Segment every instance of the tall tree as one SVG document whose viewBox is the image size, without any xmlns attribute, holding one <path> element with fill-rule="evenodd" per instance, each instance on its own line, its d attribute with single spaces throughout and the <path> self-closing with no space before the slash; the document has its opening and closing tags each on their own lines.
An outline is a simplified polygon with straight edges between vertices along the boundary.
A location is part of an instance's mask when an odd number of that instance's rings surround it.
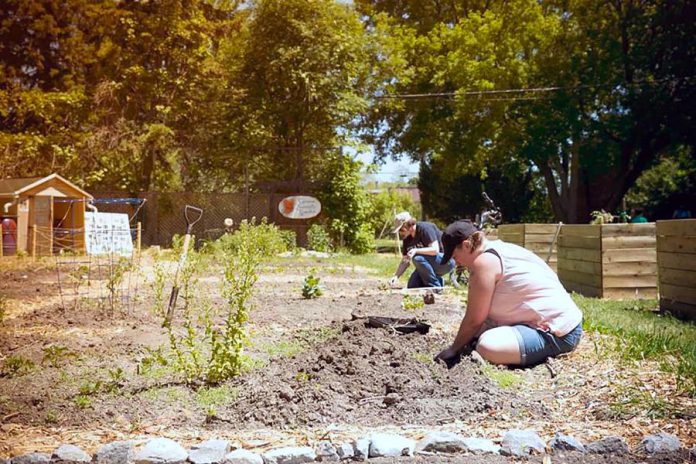
<svg viewBox="0 0 696 464">
<path fill-rule="evenodd" d="M 475 173 L 513 157 L 531 164 L 544 177 L 556 217 L 567 222 L 584 222 L 594 208 L 614 209 L 636 178 L 668 149 L 681 144 L 693 145 L 694 86 L 693 81 L 694 46 L 688 38 L 694 33 L 694 7 L 688 2 L 618 0 L 601 4 L 587 0 L 547 2 L 518 0 L 489 2 L 453 22 L 451 18 L 427 28 L 420 27 L 428 21 L 392 16 L 387 8 L 372 17 L 375 34 L 384 38 L 381 70 L 395 71 L 384 80 L 384 95 L 397 94 L 443 93 L 442 97 L 383 100 L 366 122 L 373 130 L 367 140 L 375 141 L 383 156 L 400 152 L 420 161 L 436 161 L 449 176 Z M 545 91 L 512 92 L 508 89 L 541 89 Z"/>
<path fill-rule="evenodd" d="M 260 0 L 250 4 L 250 16 L 244 39 L 228 49 L 233 73 L 232 87 L 240 89 L 241 95 L 229 116 L 229 144 L 234 147 L 234 155 L 225 161 L 230 166 L 248 168 L 250 180 L 285 181 L 290 189 L 298 189 L 303 183 L 326 177 L 323 173 L 325 154 L 344 143 L 356 115 L 366 108 L 365 87 L 368 74 L 368 53 L 365 45 L 363 25 L 352 7 L 331 0 Z"/>
</svg>

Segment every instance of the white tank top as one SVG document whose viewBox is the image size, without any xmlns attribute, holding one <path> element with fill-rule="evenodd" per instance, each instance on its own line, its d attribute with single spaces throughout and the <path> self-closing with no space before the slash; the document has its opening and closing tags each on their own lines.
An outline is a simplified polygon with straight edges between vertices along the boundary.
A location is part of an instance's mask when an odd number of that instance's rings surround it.
<svg viewBox="0 0 696 464">
<path fill-rule="evenodd" d="M 502 263 L 502 276 L 496 284 L 487 323 L 494 326 L 522 324 L 549 332 L 557 336 L 564 336 L 582 322 L 581 312 L 562 285 L 554 271 L 541 259 L 530 251 L 517 245 L 498 240 L 484 241 L 484 250 L 495 250 Z"/>
</svg>

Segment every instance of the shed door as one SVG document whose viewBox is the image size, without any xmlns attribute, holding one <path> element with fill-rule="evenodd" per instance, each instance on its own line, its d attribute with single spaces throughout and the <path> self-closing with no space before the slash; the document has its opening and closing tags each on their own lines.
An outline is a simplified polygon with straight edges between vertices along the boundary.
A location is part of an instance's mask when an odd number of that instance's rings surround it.
<svg viewBox="0 0 696 464">
<path fill-rule="evenodd" d="M 48 196 L 36 196 L 34 199 L 34 213 L 33 217 L 36 228 L 36 253 L 40 256 L 51 255 L 52 233 L 52 197 Z M 33 231 L 30 231 L 33 238 Z"/>
</svg>

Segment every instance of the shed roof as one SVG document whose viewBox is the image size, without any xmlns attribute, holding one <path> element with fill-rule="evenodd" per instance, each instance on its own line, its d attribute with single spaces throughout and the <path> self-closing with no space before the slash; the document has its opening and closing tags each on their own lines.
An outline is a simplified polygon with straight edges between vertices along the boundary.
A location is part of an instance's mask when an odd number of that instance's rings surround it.
<svg viewBox="0 0 696 464">
<path fill-rule="evenodd" d="M 5 197 L 9 196 L 13 197 L 21 195 L 44 184 L 54 180 L 64 184 L 84 197 L 91 199 L 94 197 L 90 194 L 56 173 L 44 177 L 17 178 L 13 179 L 0 179 L 0 195 Z"/>
</svg>

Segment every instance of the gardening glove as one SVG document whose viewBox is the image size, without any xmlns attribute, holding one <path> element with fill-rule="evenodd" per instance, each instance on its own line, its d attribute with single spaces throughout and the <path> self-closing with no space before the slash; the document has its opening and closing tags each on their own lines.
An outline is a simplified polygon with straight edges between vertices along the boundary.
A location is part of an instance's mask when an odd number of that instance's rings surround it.
<svg viewBox="0 0 696 464">
<path fill-rule="evenodd" d="M 395 288 L 398 287 L 398 278 L 397 276 L 393 276 L 389 279 L 388 283 L 391 288 Z"/>
<path fill-rule="evenodd" d="M 437 355 L 434 360 L 436 362 L 442 362 L 450 369 L 461 361 L 461 354 L 456 350 L 451 347 L 448 347 Z"/>
<path fill-rule="evenodd" d="M 416 255 L 417 249 L 415 248 L 413 248 L 409 250 L 408 249 L 407 256 L 411 259 Z"/>
</svg>

